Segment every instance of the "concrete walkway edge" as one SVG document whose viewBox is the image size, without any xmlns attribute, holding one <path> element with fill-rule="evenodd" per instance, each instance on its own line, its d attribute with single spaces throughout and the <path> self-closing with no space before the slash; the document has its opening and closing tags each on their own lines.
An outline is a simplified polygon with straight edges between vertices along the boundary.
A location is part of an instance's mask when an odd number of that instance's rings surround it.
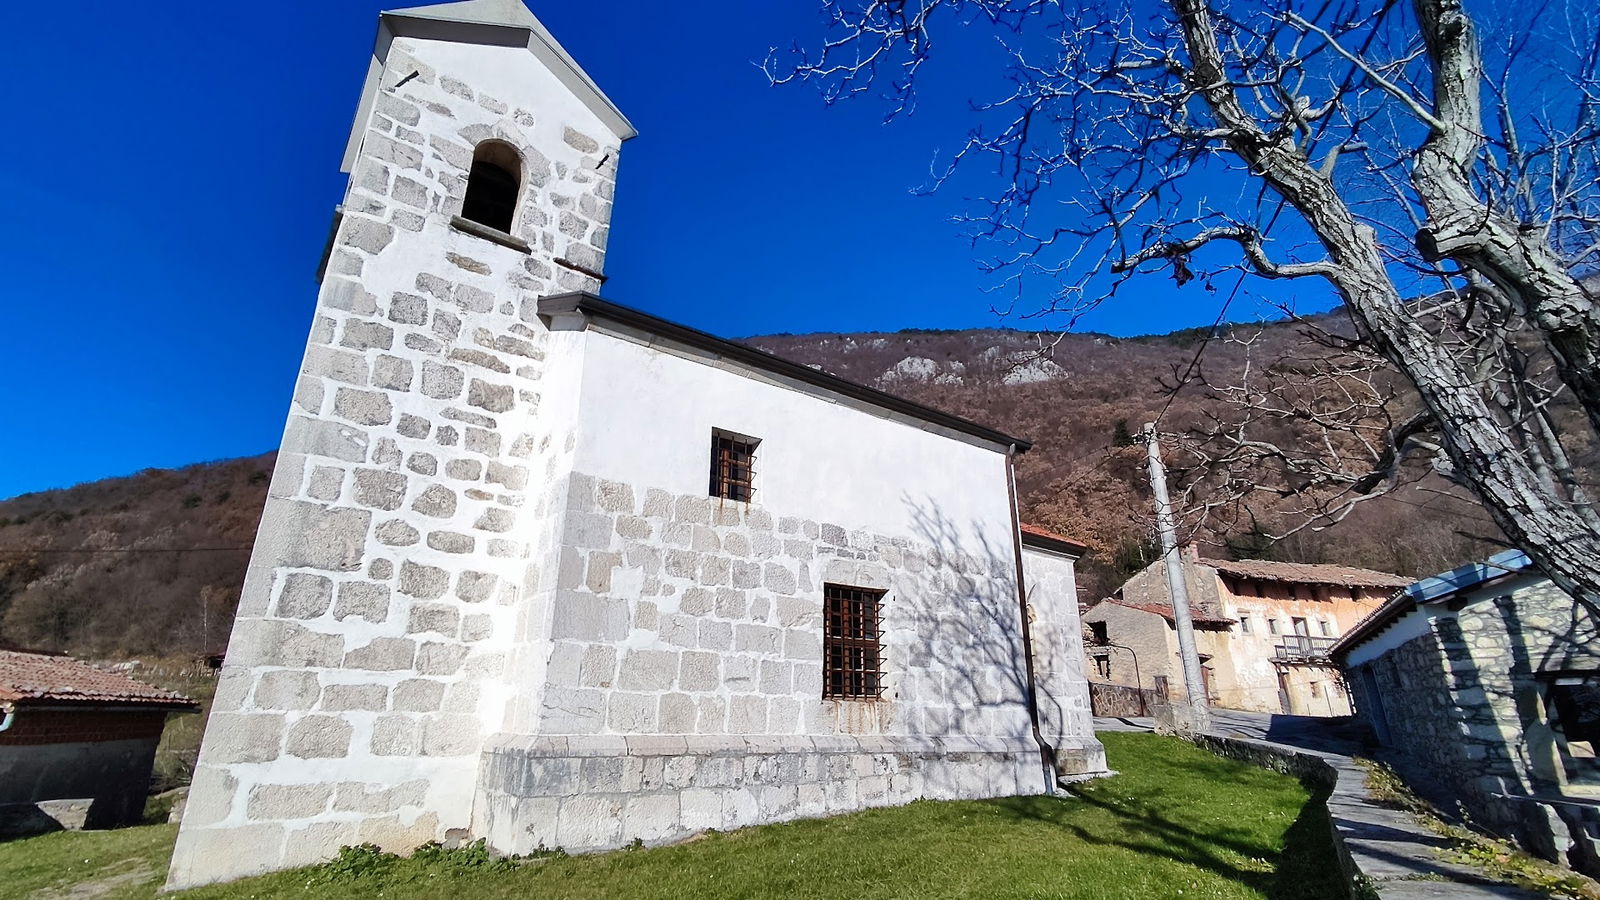
<svg viewBox="0 0 1600 900">
<path fill-rule="evenodd" d="M 1336 846 L 1352 898 L 1380 897 L 1384 900 L 1423 900 L 1429 898 L 1536 900 L 1546 895 L 1491 880 L 1475 868 L 1445 861 L 1439 851 L 1449 843 L 1426 828 L 1409 813 L 1379 803 L 1367 788 L 1366 771 L 1349 756 L 1303 749 L 1263 740 L 1210 733 L 1197 736 L 1194 742 L 1218 754 L 1303 778 L 1328 789 L 1327 809 Z"/>
</svg>

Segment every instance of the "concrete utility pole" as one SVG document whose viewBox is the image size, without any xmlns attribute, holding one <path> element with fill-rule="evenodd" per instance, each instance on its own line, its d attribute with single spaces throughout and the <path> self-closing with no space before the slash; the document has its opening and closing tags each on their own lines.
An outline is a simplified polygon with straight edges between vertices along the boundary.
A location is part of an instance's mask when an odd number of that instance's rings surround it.
<svg viewBox="0 0 1600 900">
<path fill-rule="evenodd" d="M 1154 423 L 1145 425 L 1143 433 L 1147 448 L 1150 478 L 1156 506 L 1157 520 L 1171 599 L 1188 704 L 1188 716 L 1180 716 L 1176 725 L 1181 732 L 1196 733 L 1207 731 L 1211 723 L 1194 633 L 1184 567 L 1176 537 L 1176 531 L 1168 493 L 1166 475 Z"/>
</svg>

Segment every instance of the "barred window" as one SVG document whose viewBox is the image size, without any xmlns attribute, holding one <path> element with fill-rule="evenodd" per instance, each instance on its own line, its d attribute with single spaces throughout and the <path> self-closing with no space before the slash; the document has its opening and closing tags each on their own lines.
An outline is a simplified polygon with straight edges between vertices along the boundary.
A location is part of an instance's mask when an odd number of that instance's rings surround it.
<svg viewBox="0 0 1600 900">
<path fill-rule="evenodd" d="M 749 503 L 753 495 L 754 458 L 757 440 L 714 430 L 712 442 L 710 481 L 710 496 Z"/>
<path fill-rule="evenodd" d="M 826 584 L 824 588 L 824 665 L 823 698 L 856 699 L 877 699 L 882 693 L 880 611 L 885 591 Z"/>
</svg>

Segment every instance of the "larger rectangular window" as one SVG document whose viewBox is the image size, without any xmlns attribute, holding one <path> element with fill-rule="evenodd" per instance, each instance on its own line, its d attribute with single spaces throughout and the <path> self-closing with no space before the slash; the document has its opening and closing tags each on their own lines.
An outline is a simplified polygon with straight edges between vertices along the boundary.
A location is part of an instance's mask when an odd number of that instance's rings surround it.
<svg viewBox="0 0 1600 900">
<path fill-rule="evenodd" d="M 824 588 L 824 665 L 823 698 L 850 699 L 877 699 L 882 691 L 880 612 L 885 591 L 826 584 Z"/>
<path fill-rule="evenodd" d="M 713 431 L 710 479 L 710 496 L 742 502 L 749 502 L 753 495 L 754 458 L 757 440 L 719 431 Z"/>
</svg>

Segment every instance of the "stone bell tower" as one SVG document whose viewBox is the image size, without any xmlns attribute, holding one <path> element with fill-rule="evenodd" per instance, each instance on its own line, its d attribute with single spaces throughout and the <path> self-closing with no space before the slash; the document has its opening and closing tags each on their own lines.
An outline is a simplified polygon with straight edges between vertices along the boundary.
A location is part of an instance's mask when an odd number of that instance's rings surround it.
<svg viewBox="0 0 1600 900">
<path fill-rule="evenodd" d="M 468 829 L 479 757 L 485 737 L 507 727 L 519 681 L 537 680 L 523 647 L 530 600 L 542 592 L 555 542 L 542 512 L 559 503 L 546 489 L 569 447 L 562 430 L 559 391 L 544 375 L 551 334 L 536 314 L 539 296 L 599 288 L 621 143 L 636 133 L 624 117 L 519 0 L 469 0 L 384 13 L 343 165 L 350 178 L 324 261 L 314 320 L 170 872 L 168 887 L 179 888 L 318 861 L 344 845 L 371 842 L 400 851 Z"/>
</svg>

